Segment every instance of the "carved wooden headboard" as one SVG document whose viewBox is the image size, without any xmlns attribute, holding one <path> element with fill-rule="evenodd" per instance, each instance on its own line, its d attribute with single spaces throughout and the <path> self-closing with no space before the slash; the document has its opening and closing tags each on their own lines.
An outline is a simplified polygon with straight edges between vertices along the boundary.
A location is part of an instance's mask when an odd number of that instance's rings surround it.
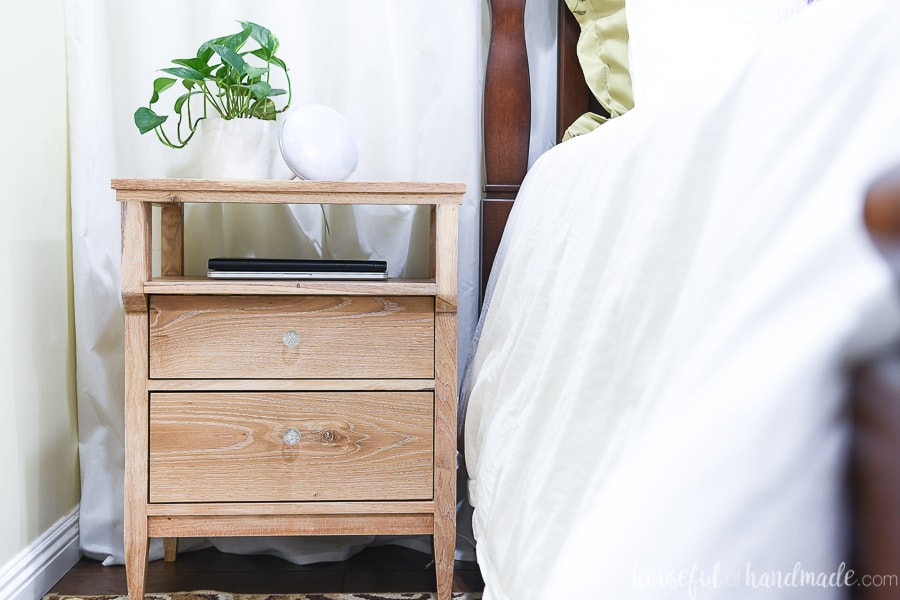
<svg viewBox="0 0 900 600">
<path fill-rule="evenodd" d="M 893 352 L 861 367 L 848 409 L 854 416 L 855 451 L 851 457 L 848 481 L 853 501 L 853 566 L 859 574 L 900 575 L 900 353 Z M 520 185 L 527 171 L 531 113 L 531 97 L 524 25 L 525 0 L 491 0 L 492 31 L 485 83 L 484 116 L 485 193 L 482 205 L 481 285 L 482 297 L 507 218 Z M 557 136 L 581 114 L 588 111 L 601 112 L 584 82 L 575 49 L 580 28 L 561 0 L 545 0 L 559 2 L 557 108 Z M 900 173 L 900 168 L 874 184 L 866 200 L 866 224 L 900 278 Z M 858 588 L 853 591 L 854 598 L 877 600 L 900 597 L 900 587 L 885 586 Z"/>
</svg>

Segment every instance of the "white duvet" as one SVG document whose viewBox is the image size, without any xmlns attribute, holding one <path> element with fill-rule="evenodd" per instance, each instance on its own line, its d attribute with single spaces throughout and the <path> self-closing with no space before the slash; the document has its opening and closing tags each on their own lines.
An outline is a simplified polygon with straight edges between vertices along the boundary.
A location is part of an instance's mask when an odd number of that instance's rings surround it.
<svg viewBox="0 0 900 600">
<path fill-rule="evenodd" d="M 894 338 L 900 322 L 892 277 L 869 243 L 861 223 L 861 202 L 868 183 L 900 159 L 900 9 L 895 0 L 821 0 L 820 5 L 782 27 L 732 79 L 696 89 L 691 101 L 679 97 L 658 108 L 634 111 L 546 153 L 531 170 L 519 195 L 492 280 L 492 295 L 462 392 L 469 395 L 465 435 L 473 525 L 488 599 L 609 598 L 832 598 L 846 593 L 842 476 L 849 431 L 842 405 L 848 365 Z"/>
</svg>

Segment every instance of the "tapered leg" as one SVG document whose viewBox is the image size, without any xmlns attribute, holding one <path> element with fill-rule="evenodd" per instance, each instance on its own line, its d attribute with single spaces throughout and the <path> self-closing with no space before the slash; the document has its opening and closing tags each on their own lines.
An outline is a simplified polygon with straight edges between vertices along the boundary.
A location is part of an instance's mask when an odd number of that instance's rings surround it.
<svg viewBox="0 0 900 600">
<path fill-rule="evenodd" d="M 145 588 L 148 554 L 148 520 L 146 512 L 147 506 L 149 406 L 146 386 L 147 372 L 148 317 L 147 312 L 128 311 L 125 316 L 126 368 L 125 385 L 125 443 L 124 512 L 124 542 L 127 586 L 131 600 L 142 600 Z M 135 302 L 133 309 L 143 306 Z"/>
<path fill-rule="evenodd" d="M 146 525 L 146 518 L 142 519 L 143 527 L 126 516 L 125 529 L 125 562 L 127 587 L 130 600 L 143 600 L 146 586 L 146 580 L 148 556 L 148 541 Z"/>
<path fill-rule="evenodd" d="M 438 518 L 436 515 L 434 542 L 434 552 L 437 586 L 437 600 L 451 600 L 454 568 L 455 534 L 455 519 L 450 521 L 443 519 L 444 523 L 441 530 L 438 529 Z"/>
<path fill-rule="evenodd" d="M 436 371 L 435 394 L 435 429 L 434 500 L 435 504 L 434 523 L 434 550 L 437 582 L 438 600 L 450 600 L 452 589 L 455 545 L 456 541 L 456 408 L 457 401 L 456 386 L 456 350 L 457 338 L 455 313 L 445 312 L 436 314 Z"/>
</svg>

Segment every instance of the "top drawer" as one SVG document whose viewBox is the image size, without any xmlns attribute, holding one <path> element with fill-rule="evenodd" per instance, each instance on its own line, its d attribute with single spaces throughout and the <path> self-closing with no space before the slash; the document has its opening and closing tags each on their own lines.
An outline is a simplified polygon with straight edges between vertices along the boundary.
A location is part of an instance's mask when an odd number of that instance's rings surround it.
<svg viewBox="0 0 900 600">
<path fill-rule="evenodd" d="M 251 379 L 265 378 L 434 378 L 434 301 L 432 297 L 301 296 L 164 296 L 150 296 L 149 371 L 151 378 Z"/>
</svg>

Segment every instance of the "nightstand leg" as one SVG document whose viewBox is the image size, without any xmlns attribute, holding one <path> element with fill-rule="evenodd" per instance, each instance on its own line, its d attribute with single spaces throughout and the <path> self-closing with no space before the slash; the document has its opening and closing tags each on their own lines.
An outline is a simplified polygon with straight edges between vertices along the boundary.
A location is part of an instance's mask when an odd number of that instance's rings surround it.
<svg viewBox="0 0 900 600">
<path fill-rule="evenodd" d="M 178 538 L 164 538 L 163 542 L 164 544 L 164 562 L 173 562 L 176 560 L 177 552 L 177 546 Z"/>
<path fill-rule="evenodd" d="M 457 395 L 456 390 L 457 337 L 455 313 L 439 312 L 435 318 L 436 353 L 435 362 L 436 377 L 435 386 L 435 416 L 434 439 L 435 447 L 434 470 L 434 547 L 438 600 L 450 600 L 452 591 L 455 546 L 456 542 L 456 431 L 457 427 L 456 412 Z"/>
<path fill-rule="evenodd" d="M 145 588 L 148 556 L 148 518 L 146 512 L 148 497 L 148 456 L 149 400 L 146 386 L 148 362 L 137 357 L 148 357 L 148 315 L 145 300 L 142 305 L 136 301 L 131 305 L 135 309 L 143 307 L 143 312 L 127 311 L 125 315 L 125 432 L 124 515 L 124 544 L 127 586 L 131 600 L 142 600 Z M 141 250 L 138 254 L 143 257 L 142 265 L 146 266 L 148 253 Z M 144 215 L 149 217 L 149 211 L 144 211 Z M 124 237 L 128 229 L 123 229 Z"/>
<path fill-rule="evenodd" d="M 146 535 L 146 527 L 141 528 L 133 523 L 126 524 L 125 547 L 125 563 L 127 588 L 130 600 L 143 600 L 146 587 L 146 582 L 148 555 L 148 539 Z"/>
<path fill-rule="evenodd" d="M 438 534 L 438 524 L 435 522 L 434 552 L 437 586 L 437 600 L 451 600 L 453 580 L 455 541 L 455 521 L 446 524 L 443 531 Z"/>
<path fill-rule="evenodd" d="M 437 578 L 438 600 L 449 600 L 453 589 L 453 556 L 456 549 L 456 343 L 456 312 L 438 312 L 435 317 L 434 448 L 434 562 Z M 437 226 L 441 225 L 440 215 Z"/>
</svg>

